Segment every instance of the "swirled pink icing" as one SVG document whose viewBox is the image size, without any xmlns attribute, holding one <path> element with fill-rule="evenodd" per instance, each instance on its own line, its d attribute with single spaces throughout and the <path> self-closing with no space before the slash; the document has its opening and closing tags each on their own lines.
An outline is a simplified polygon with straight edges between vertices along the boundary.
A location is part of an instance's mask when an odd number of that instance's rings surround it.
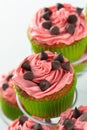
<svg viewBox="0 0 87 130">
<path fill-rule="evenodd" d="M 19 124 L 19 120 L 17 118 L 12 124 L 8 126 L 8 130 L 19 130 L 20 127 L 20 130 L 33 130 L 32 127 L 35 123 L 34 121 L 33 123 L 33 121 L 29 119 L 22 125 Z M 44 130 L 54 130 L 52 126 L 41 125 L 43 129 Z"/>
<path fill-rule="evenodd" d="M 24 91 L 29 95 L 34 97 L 38 99 L 52 94 L 59 91 L 65 87 L 65 85 L 68 85 L 72 83 L 74 75 L 74 72 L 72 67 L 70 64 L 70 71 L 66 71 L 61 68 L 63 67 L 61 67 L 57 70 L 52 70 L 52 66 L 51 64 L 54 58 L 57 54 L 53 54 L 52 52 L 48 51 L 44 52 L 47 53 L 48 57 L 48 59 L 46 60 L 40 60 L 40 53 L 38 54 L 33 54 L 25 58 L 22 62 L 17 69 L 14 77 L 13 78 L 13 82 L 18 86 L 19 86 L 20 89 Z M 31 68 L 32 71 L 34 76 L 33 82 L 32 81 L 26 80 L 23 78 L 23 74 L 24 74 L 22 70 L 21 65 L 27 60 L 29 60 Z M 46 89 L 48 90 L 42 91 L 41 90 L 38 86 L 38 85 L 34 83 L 35 82 L 37 82 L 38 83 L 42 80 L 44 80 L 45 79 L 51 83 L 51 84 L 50 88 Z"/>
<path fill-rule="evenodd" d="M 0 94 L 2 98 L 9 102 L 13 104 L 16 104 L 16 95 L 13 88 L 12 78 L 8 81 L 5 79 L 9 76 L 7 75 L 13 74 L 14 76 L 15 70 L 11 70 L 8 74 L 3 74 L 0 79 Z M 9 87 L 5 90 L 2 89 L 2 85 L 5 83 L 7 83 Z"/>
<path fill-rule="evenodd" d="M 87 121 L 81 121 L 81 116 L 78 118 L 77 119 L 73 118 L 72 117 L 74 110 L 75 109 L 69 109 L 67 110 L 60 115 L 60 120 L 58 124 L 59 126 L 59 130 L 65 130 L 64 126 L 62 125 L 64 120 L 67 119 L 73 119 L 71 120 L 75 121 L 75 123 L 74 130 L 87 130 Z M 87 106 L 80 106 L 78 109 L 83 113 L 87 112 Z"/>
<path fill-rule="evenodd" d="M 77 15 L 76 8 L 69 4 L 64 4 L 64 8 L 62 8 L 59 10 L 56 9 L 56 6 L 52 6 L 48 8 L 52 11 L 52 14 L 50 18 L 52 23 L 52 25 L 57 26 L 58 26 L 60 30 L 60 34 L 56 35 L 51 35 L 48 30 L 42 27 L 42 23 L 44 20 L 41 16 L 43 13 L 44 12 L 43 9 L 41 9 L 37 12 L 36 13 L 31 22 L 29 26 L 28 33 L 31 38 L 31 39 L 35 39 L 37 41 L 41 44 L 45 44 L 51 46 L 56 44 L 58 45 L 62 43 L 66 44 L 64 45 L 69 45 L 76 41 L 77 41 L 85 37 L 86 35 L 87 37 L 87 25 L 84 14 L 82 12 L 79 17 L 78 13 Z M 66 32 L 65 30 L 67 23 L 67 18 L 70 16 L 68 15 L 73 15 L 77 16 L 77 20 L 74 34 L 72 35 Z"/>
</svg>

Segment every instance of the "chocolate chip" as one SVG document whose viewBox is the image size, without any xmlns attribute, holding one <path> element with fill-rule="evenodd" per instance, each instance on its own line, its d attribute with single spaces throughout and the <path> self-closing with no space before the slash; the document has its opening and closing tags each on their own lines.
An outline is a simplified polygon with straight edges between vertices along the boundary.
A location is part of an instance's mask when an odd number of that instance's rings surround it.
<svg viewBox="0 0 87 130">
<path fill-rule="evenodd" d="M 76 108 L 78 107 L 76 107 L 73 113 L 72 117 L 76 118 L 76 119 L 81 116 L 82 112 L 78 109 Z"/>
<path fill-rule="evenodd" d="M 70 24 L 65 27 L 67 28 L 65 28 L 68 33 L 72 35 L 73 33 L 74 35 L 75 30 L 75 26 L 72 24 Z"/>
<path fill-rule="evenodd" d="M 65 119 L 63 123 L 65 130 L 74 130 L 74 123 L 75 125 L 74 121 L 73 121 L 69 119 Z"/>
<path fill-rule="evenodd" d="M 59 33 L 59 27 L 57 26 L 52 26 L 50 29 L 50 34 L 53 35 L 58 35 Z"/>
<path fill-rule="evenodd" d="M 81 117 L 81 121 L 87 121 L 87 112 L 83 113 Z"/>
<path fill-rule="evenodd" d="M 48 29 L 49 30 L 52 25 L 51 21 L 44 21 L 42 24 L 43 28 Z"/>
<path fill-rule="evenodd" d="M 75 24 L 77 21 L 77 16 L 75 15 L 70 15 L 67 20 L 67 22 L 71 24 Z"/>
<path fill-rule="evenodd" d="M 56 4 L 57 10 L 58 10 L 65 7 L 64 6 L 64 5 L 60 3 L 58 3 Z"/>
<path fill-rule="evenodd" d="M 40 56 L 40 60 L 47 60 L 48 59 L 48 55 L 43 51 L 42 51 Z"/>
<path fill-rule="evenodd" d="M 42 126 L 40 125 L 42 124 L 35 123 L 32 127 L 31 129 L 36 130 L 43 130 Z"/>
<path fill-rule="evenodd" d="M 5 79 L 8 81 L 13 77 L 13 74 L 12 74 L 8 75 L 9 76 Z"/>
<path fill-rule="evenodd" d="M 26 116 L 20 116 L 19 119 L 19 124 L 23 125 L 28 119 Z"/>
<path fill-rule="evenodd" d="M 63 64 L 62 67 L 64 70 L 69 71 L 70 71 L 70 62 L 67 62 Z"/>
<path fill-rule="evenodd" d="M 61 62 L 62 64 L 64 61 L 64 59 L 62 53 L 60 53 L 53 59 L 56 60 L 57 60 Z"/>
<path fill-rule="evenodd" d="M 43 18 L 46 20 L 50 20 L 50 15 L 49 11 L 46 12 L 41 15 L 42 19 Z"/>
<path fill-rule="evenodd" d="M 26 80 L 30 80 L 30 81 L 34 79 L 34 76 L 32 72 L 30 71 L 28 71 L 24 73 L 23 78 Z"/>
<path fill-rule="evenodd" d="M 2 86 L 2 89 L 5 90 L 10 86 L 6 83 L 5 82 Z"/>
<path fill-rule="evenodd" d="M 46 20 L 50 20 L 50 16 L 52 15 L 52 11 L 48 8 L 44 8 L 44 13 L 40 16 Z"/>
<path fill-rule="evenodd" d="M 43 91 L 47 90 L 50 86 L 50 85 L 49 81 L 48 81 L 44 79 L 45 80 L 41 80 L 39 86 L 42 91 Z"/>
<path fill-rule="evenodd" d="M 83 10 L 83 8 L 81 8 L 77 7 L 76 10 L 79 16 L 82 12 Z"/>
<path fill-rule="evenodd" d="M 46 118 L 45 120 L 47 123 L 51 123 L 51 122 L 50 118 Z"/>
<path fill-rule="evenodd" d="M 52 70 L 56 70 L 60 68 L 61 65 L 59 61 L 55 60 L 57 61 L 53 61 L 52 64 Z"/>
<path fill-rule="evenodd" d="M 28 60 L 24 62 L 21 66 L 21 67 L 27 71 L 31 70 L 31 68 Z"/>
<path fill-rule="evenodd" d="M 49 15 L 52 15 L 52 12 L 49 8 L 45 7 L 44 9 L 44 13 L 45 12 L 49 11 Z"/>
</svg>

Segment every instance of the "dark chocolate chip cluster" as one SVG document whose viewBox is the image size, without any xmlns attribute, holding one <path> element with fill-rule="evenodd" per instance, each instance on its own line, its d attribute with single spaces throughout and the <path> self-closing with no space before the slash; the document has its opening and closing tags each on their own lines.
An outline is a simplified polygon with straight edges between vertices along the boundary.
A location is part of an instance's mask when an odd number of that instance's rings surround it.
<svg viewBox="0 0 87 130">
<path fill-rule="evenodd" d="M 33 81 L 34 77 L 34 75 L 31 68 L 30 64 L 28 60 L 24 61 L 24 62 L 21 66 L 23 73 L 24 71 L 23 78 L 26 80 L 28 80 L 33 82 L 37 84 L 42 91 L 44 91 L 48 89 L 51 85 L 51 83 L 45 79 L 41 80 L 40 83 L 37 83 Z M 51 61 L 52 71 L 57 70 L 61 67 L 62 69 L 66 71 L 70 71 L 70 62 L 68 61 L 69 62 L 64 62 L 64 59 L 61 53 L 59 54 L 55 57 L 54 58 L 52 62 Z M 39 60 L 48 60 L 49 58 L 47 54 L 47 52 L 46 54 L 43 50 L 40 55 Z"/>
<path fill-rule="evenodd" d="M 80 121 L 84 122 L 82 121 L 87 121 L 87 112 L 84 112 L 84 113 L 78 109 L 77 110 L 77 106 L 74 110 L 73 114 L 72 115 L 71 119 L 66 118 L 63 122 L 62 126 L 63 125 L 65 129 L 66 130 L 74 130 L 75 124 L 75 120 L 72 120 L 72 118 L 78 119 L 80 116 Z"/>
<path fill-rule="evenodd" d="M 41 16 L 41 18 L 42 18 L 46 21 L 42 22 L 42 24 L 43 28 L 48 29 L 51 35 L 56 35 L 60 34 L 60 30 L 58 26 L 52 25 L 51 16 L 53 12 L 48 8 L 44 8 L 44 10 L 43 8 L 44 12 Z M 65 28 L 66 32 L 67 32 L 72 35 L 73 33 L 74 35 L 75 29 L 75 28 L 77 20 L 78 20 L 76 15 L 70 14 L 72 15 L 68 15 L 70 16 L 66 19 L 67 25 Z M 64 8 L 64 5 L 60 3 L 57 3 L 56 6 L 56 11 L 58 11 L 62 8 Z M 76 11 L 79 16 L 81 14 L 83 9 L 81 8 L 76 8 Z"/>
<path fill-rule="evenodd" d="M 4 91 L 9 87 L 8 83 L 9 81 L 13 76 L 13 74 L 11 74 L 6 77 L 6 82 L 2 84 L 2 88 Z"/>
<path fill-rule="evenodd" d="M 19 125 L 23 126 L 26 121 L 28 121 L 28 117 L 24 116 L 20 116 L 19 119 Z M 33 123 L 35 124 L 30 128 L 33 130 L 43 130 L 43 129 L 41 125 L 37 123 Z M 19 129 L 20 128 L 16 129 L 19 130 Z"/>
</svg>

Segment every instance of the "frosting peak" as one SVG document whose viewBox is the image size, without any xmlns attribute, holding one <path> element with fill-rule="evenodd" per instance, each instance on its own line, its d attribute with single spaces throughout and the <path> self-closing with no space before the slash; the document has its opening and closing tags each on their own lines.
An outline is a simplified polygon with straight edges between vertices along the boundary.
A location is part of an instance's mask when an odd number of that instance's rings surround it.
<svg viewBox="0 0 87 130">
<path fill-rule="evenodd" d="M 49 16 L 49 11 L 47 12 L 45 12 L 45 20 L 44 17 L 41 17 L 44 12 L 44 9 L 41 9 L 37 12 L 36 13 L 31 22 L 29 28 L 28 32 L 32 40 L 33 39 L 34 39 L 40 43 L 40 44 L 47 45 L 51 46 L 56 44 L 57 45 L 61 44 L 62 43 L 66 44 L 64 45 L 69 45 L 76 41 L 81 39 L 85 37 L 86 35 L 87 37 L 87 23 L 86 23 L 84 14 L 82 13 L 80 8 L 76 8 L 72 6 L 69 4 L 63 4 L 63 7 L 60 9 L 58 11 L 56 6 L 53 6 L 49 7 L 49 10 L 52 12 Z M 74 27 L 72 28 L 74 28 L 74 32 L 70 34 L 70 32 L 66 30 L 66 27 L 70 24 L 72 24 L 67 22 L 67 20 L 70 15 L 72 15 L 76 16 L 77 20 L 75 24 L 73 22 Z M 51 25 L 52 23 L 52 27 L 55 26 L 57 26 L 59 28 L 58 33 L 55 33 L 58 35 L 50 35 L 54 33 L 51 33 Z M 48 16 L 48 18 L 51 23 L 51 24 L 47 24 L 47 23 L 45 24 L 44 22 L 48 21 L 47 18 Z M 46 28 L 45 28 L 41 25 L 44 23 Z M 73 21 L 73 18 L 72 19 Z"/>
<path fill-rule="evenodd" d="M 15 129 L 19 130 L 17 129 L 24 130 L 34 130 L 32 129 L 34 124 L 36 123 L 34 122 L 33 121 L 29 119 L 26 121 L 25 121 L 23 125 L 20 124 L 18 119 L 16 119 L 12 124 L 8 126 L 8 130 L 17 130 Z M 48 126 L 42 125 L 41 124 L 42 130 L 54 130 L 52 126 Z"/>
</svg>

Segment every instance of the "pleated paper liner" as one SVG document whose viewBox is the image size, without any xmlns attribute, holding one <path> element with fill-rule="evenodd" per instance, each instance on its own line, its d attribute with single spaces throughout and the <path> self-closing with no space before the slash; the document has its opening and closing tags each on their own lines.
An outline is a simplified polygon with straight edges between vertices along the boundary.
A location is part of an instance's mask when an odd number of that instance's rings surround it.
<svg viewBox="0 0 87 130">
<path fill-rule="evenodd" d="M 85 52 L 81 57 L 80 59 L 72 63 L 73 66 L 75 71 L 78 75 L 79 74 L 85 73 L 83 72 L 87 70 L 87 52 Z"/>
<path fill-rule="evenodd" d="M 16 90 L 16 84 L 15 87 L 16 91 L 19 97 L 20 101 L 22 101 L 23 104 L 25 108 L 30 115 L 32 115 L 43 118 L 47 118 L 51 117 L 50 118 L 59 116 L 60 113 L 64 111 L 71 106 L 72 102 L 73 102 L 74 94 L 76 87 L 76 78 L 75 76 L 74 80 L 71 90 L 69 91 L 65 94 L 59 98 L 54 100 L 50 100 L 44 101 L 44 100 L 42 101 L 38 100 L 38 101 L 27 98 L 20 94 L 20 90 L 19 92 L 17 88 Z"/>
<path fill-rule="evenodd" d="M 58 46 L 52 47 L 44 45 L 41 45 L 37 42 L 33 40 L 30 40 L 31 46 L 32 46 L 32 50 L 36 53 L 38 53 L 42 51 L 48 50 L 54 52 L 58 52 L 56 53 L 62 52 L 63 56 L 64 56 L 68 59 L 69 59 L 70 62 L 73 62 L 79 59 L 84 52 L 86 48 L 87 42 L 87 37 L 84 38 L 76 42 L 71 45 L 60 48 L 56 47 Z"/>
<path fill-rule="evenodd" d="M 22 113 L 20 109 L 15 105 L 11 104 L 5 100 L 6 99 L 1 98 L 1 108 L 5 116 L 6 115 L 9 119 L 13 120 L 17 118 L 22 115 Z"/>
</svg>

